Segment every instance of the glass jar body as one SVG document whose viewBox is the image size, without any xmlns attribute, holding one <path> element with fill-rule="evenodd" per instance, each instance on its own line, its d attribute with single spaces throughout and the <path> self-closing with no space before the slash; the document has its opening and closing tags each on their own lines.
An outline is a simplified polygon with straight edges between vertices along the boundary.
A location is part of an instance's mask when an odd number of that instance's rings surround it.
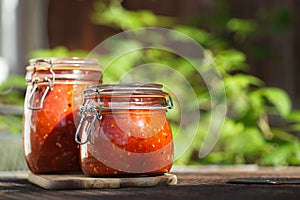
<svg viewBox="0 0 300 200">
<path fill-rule="evenodd" d="M 52 79 L 54 75 L 49 70 L 49 68 L 43 68 L 44 64 L 35 63 L 34 70 L 30 65 L 27 69 L 26 80 L 27 78 L 27 87 L 24 110 L 23 121 L 23 149 L 25 160 L 30 171 L 34 173 L 48 173 L 70 171 L 76 171 L 80 170 L 79 159 L 79 148 L 74 139 L 78 114 L 78 108 L 82 101 L 81 94 L 83 90 L 87 87 L 101 82 L 102 78 L 100 68 L 93 68 L 85 69 L 85 62 L 80 63 L 80 68 L 74 64 L 69 63 L 64 61 L 60 66 L 53 65 L 52 71 L 55 73 L 55 79 Z M 55 80 L 50 89 L 49 87 L 49 80 Z M 33 82 L 34 79 L 42 81 Z"/>
<path fill-rule="evenodd" d="M 82 170 L 86 174 L 96 176 L 108 176 L 131 175 L 154 175 L 169 172 L 173 162 L 173 145 L 171 129 L 164 110 L 146 110 L 141 111 L 134 111 L 115 113 L 103 113 L 102 119 L 98 121 L 90 136 L 90 142 L 80 146 L 80 161 Z"/>
<path fill-rule="evenodd" d="M 102 106 L 101 116 L 93 124 L 94 114 L 88 114 L 83 123 L 80 134 L 82 138 L 89 139 L 85 143 L 80 145 L 80 163 L 82 171 L 87 175 L 107 177 L 116 176 L 129 176 L 146 175 L 148 176 L 162 174 L 170 171 L 173 161 L 173 144 L 172 133 L 170 125 L 166 115 L 166 100 L 164 96 L 160 94 L 154 97 L 150 94 L 130 94 L 134 91 L 124 94 L 124 90 L 120 90 L 120 95 L 114 94 L 119 92 L 114 90 L 111 95 L 100 94 L 100 101 Z M 87 104 L 96 105 L 97 99 L 86 99 Z"/>
</svg>

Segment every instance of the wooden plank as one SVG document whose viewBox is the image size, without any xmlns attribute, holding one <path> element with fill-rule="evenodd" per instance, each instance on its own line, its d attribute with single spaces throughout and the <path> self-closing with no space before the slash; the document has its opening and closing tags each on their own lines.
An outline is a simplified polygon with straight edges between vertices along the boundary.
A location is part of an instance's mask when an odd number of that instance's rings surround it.
<svg viewBox="0 0 300 200">
<path fill-rule="evenodd" d="M 177 176 L 173 174 L 169 174 L 167 173 L 159 176 L 145 177 L 117 178 L 105 178 L 91 177 L 81 174 L 56 174 L 38 175 L 30 173 L 29 172 L 28 181 L 43 188 L 48 189 L 75 189 L 108 188 L 134 187 L 149 187 L 154 186 L 173 185 L 177 184 Z"/>
</svg>

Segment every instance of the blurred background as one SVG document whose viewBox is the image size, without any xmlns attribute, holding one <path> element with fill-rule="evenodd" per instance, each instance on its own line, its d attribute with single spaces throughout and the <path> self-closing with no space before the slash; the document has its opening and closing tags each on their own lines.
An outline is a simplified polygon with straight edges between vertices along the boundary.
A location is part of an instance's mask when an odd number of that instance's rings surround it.
<svg viewBox="0 0 300 200">
<path fill-rule="evenodd" d="M 143 60 L 152 61 L 163 57 L 168 65 L 185 74 L 199 93 L 199 108 L 203 115 L 199 130 L 199 137 L 191 147 L 175 164 L 247 164 L 270 165 L 300 165 L 300 145 L 299 141 L 300 119 L 300 79 L 297 77 L 300 73 L 298 54 L 300 50 L 300 42 L 297 38 L 300 33 L 300 14 L 297 10 L 300 2 L 295 0 L 255 0 L 249 1 L 227 0 L 166 0 L 162 1 L 154 0 L 42 0 L 0 0 L 0 136 L 0 170 L 11 170 L 26 169 L 22 156 L 20 141 L 25 84 L 24 77 L 29 58 L 55 56 L 84 56 L 102 41 L 119 32 L 130 29 L 151 26 L 165 27 L 179 31 L 190 36 L 210 52 L 224 79 L 228 105 L 228 111 L 221 137 L 213 151 L 206 157 L 199 160 L 197 152 L 204 137 L 200 134 L 205 132 L 210 114 L 209 102 L 210 98 L 206 86 L 202 83 L 197 81 L 187 64 L 177 65 L 183 61 L 173 55 L 167 55 L 163 52 L 143 53 Z M 122 64 L 132 67 L 142 59 L 138 56 Z M 119 76 L 118 72 L 107 72 L 110 81 L 114 81 Z M 173 129 L 177 129 L 176 123 L 178 119 L 174 116 L 170 116 Z M 13 155 L 6 154 L 8 147 Z"/>
</svg>

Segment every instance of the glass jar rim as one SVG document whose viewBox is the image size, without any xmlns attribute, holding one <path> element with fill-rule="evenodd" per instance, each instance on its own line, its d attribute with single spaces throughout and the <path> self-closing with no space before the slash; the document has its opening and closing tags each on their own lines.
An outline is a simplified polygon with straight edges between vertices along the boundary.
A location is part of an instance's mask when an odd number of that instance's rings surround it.
<svg viewBox="0 0 300 200">
<path fill-rule="evenodd" d="M 167 93 L 162 90 L 163 86 L 163 85 L 155 83 L 131 83 L 127 84 L 103 84 L 96 86 L 91 86 L 87 88 L 84 92 L 85 97 L 91 96 L 88 94 L 94 95 L 98 92 L 100 92 L 100 96 L 102 97 L 111 96 L 115 97 L 134 96 L 141 96 L 139 97 L 146 96 L 150 96 L 155 97 L 153 96 L 160 97 L 165 97 L 169 96 L 169 93 Z"/>
<path fill-rule="evenodd" d="M 95 58 L 72 57 L 50 57 L 46 58 L 34 58 L 29 60 L 29 66 L 25 67 L 27 71 L 38 70 L 38 71 L 43 70 L 49 70 L 50 67 L 54 70 L 72 70 L 76 69 L 81 70 L 81 69 L 86 70 L 91 70 L 102 71 L 102 70 L 101 66 L 97 63 L 99 63 L 99 60 Z"/>
<path fill-rule="evenodd" d="M 98 59 L 94 58 L 75 57 L 46 57 L 44 58 L 34 58 L 29 60 L 29 63 L 32 64 L 42 62 L 52 62 L 54 64 L 89 64 L 98 64 Z"/>
</svg>

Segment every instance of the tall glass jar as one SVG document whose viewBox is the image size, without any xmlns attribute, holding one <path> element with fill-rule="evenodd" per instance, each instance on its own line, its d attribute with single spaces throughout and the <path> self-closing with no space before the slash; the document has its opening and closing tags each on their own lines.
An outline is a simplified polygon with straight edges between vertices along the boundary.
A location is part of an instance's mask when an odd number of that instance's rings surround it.
<svg viewBox="0 0 300 200">
<path fill-rule="evenodd" d="M 36 173 L 48 173 L 80 170 L 79 159 L 79 148 L 77 144 L 74 140 L 76 129 L 76 124 L 79 119 L 79 108 L 82 101 L 82 91 L 89 86 L 102 83 L 102 71 L 97 59 L 73 58 L 46 58 L 44 59 L 35 59 L 29 60 L 30 64 L 26 69 L 27 71 L 26 76 L 27 88 L 25 100 L 23 122 L 23 147 L 25 159 L 31 172 Z"/>
<path fill-rule="evenodd" d="M 81 120 L 76 133 L 75 140 L 80 144 L 80 161 L 82 170 L 85 174 L 95 176 L 120 176 L 143 175 L 154 175 L 169 172 L 173 162 L 173 144 L 171 128 L 166 115 L 166 110 L 173 107 L 172 99 L 169 94 L 162 91 L 162 85 L 156 84 L 121 84 L 116 85 L 103 85 L 96 87 L 90 87 L 84 91 L 84 105 L 80 108 Z"/>
</svg>

